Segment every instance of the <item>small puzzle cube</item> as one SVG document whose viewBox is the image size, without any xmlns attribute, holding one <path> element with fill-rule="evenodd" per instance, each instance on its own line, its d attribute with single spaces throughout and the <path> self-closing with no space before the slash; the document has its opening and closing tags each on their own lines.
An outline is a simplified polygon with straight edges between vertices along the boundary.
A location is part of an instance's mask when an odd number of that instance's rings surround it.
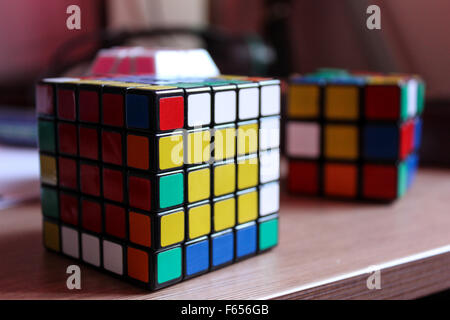
<svg viewBox="0 0 450 320">
<path fill-rule="evenodd" d="M 270 249 L 278 244 L 280 92 L 279 80 L 225 76 L 181 81 L 161 80 L 148 76 L 122 76 L 118 77 L 76 79 L 68 78 L 44 79 L 36 87 L 41 174 L 41 190 L 44 244 L 48 249 L 79 260 L 151 290 L 158 289 L 222 267 Z"/>
<path fill-rule="evenodd" d="M 402 196 L 412 183 L 418 166 L 417 151 L 420 145 L 422 122 L 420 117 L 424 106 L 424 82 L 416 76 L 396 75 L 351 74 L 341 70 L 323 70 L 312 74 L 292 77 L 290 81 L 286 119 L 286 152 L 289 162 L 288 188 L 291 192 L 296 193 L 353 199 L 367 199 L 389 201 Z"/>
<path fill-rule="evenodd" d="M 161 79 L 186 78 L 192 78 L 193 74 L 197 78 L 202 77 L 206 78 L 215 77 L 220 75 L 219 70 L 208 52 L 204 49 L 198 48 L 181 50 L 167 49 L 156 49 L 141 47 L 111 47 L 113 48 L 102 49 L 98 52 L 90 68 L 89 73 L 90 76 L 122 75 L 137 75 L 154 76 Z"/>
</svg>

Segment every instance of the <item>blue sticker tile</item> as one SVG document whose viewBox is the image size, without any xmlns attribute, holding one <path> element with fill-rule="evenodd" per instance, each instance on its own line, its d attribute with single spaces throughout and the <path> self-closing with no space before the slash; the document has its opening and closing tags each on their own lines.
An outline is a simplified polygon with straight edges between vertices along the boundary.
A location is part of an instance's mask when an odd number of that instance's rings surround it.
<svg viewBox="0 0 450 320">
<path fill-rule="evenodd" d="M 212 265 L 215 267 L 232 261 L 234 254 L 234 240 L 233 233 L 229 233 L 212 238 Z"/>
<path fill-rule="evenodd" d="M 126 118 L 127 126 L 132 128 L 149 129 L 149 104 L 148 97 L 144 95 L 128 94 L 126 97 Z"/>
<path fill-rule="evenodd" d="M 409 188 L 413 183 L 415 179 L 418 167 L 419 160 L 417 155 L 415 154 L 413 154 L 409 156 L 406 161 L 407 171 L 407 188 Z"/>
<path fill-rule="evenodd" d="M 421 144 L 422 128 L 422 120 L 420 119 L 416 119 L 415 123 L 414 132 L 414 149 L 417 151 Z"/>
<path fill-rule="evenodd" d="M 251 226 L 237 230 L 236 233 L 236 255 L 238 258 L 243 257 L 247 255 L 255 253 L 257 248 L 257 230 L 256 225 L 251 225 Z"/>
<path fill-rule="evenodd" d="M 203 241 L 199 242 L 186 246 L 185 250 L 186 264 L 186 268 L 185 272 L 187 276 L 195 275 L 196 274 L 208 270 L 209 266 L 209 243 L 208 239 Z"/>
<path fill-rule="evenodd" d="M 364 128 L 363 137 L 364 140 L 363 145 L 363 156 L 368 159 L 387 159 L 393 160 L 397 159 L 398 155 L 399 145 L 399 134 L 397 126 L 369 125 L 368 125 Z"/>
</svg>

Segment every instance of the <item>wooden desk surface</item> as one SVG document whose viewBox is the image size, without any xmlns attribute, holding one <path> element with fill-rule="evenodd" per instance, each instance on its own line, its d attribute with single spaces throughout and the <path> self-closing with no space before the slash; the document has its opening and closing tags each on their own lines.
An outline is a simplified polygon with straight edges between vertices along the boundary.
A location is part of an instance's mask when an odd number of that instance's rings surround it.
<svg viewBox="0 0 450 320">
<path fill-rule="evenodd" d="M 66 269 L 73 261 L 45 251 L 41 243 L 41 216 L 38 202 L 0 211 L 0 299 L 74 299 L 78 298 L 97 299 L 245 299 L 292 298 L 413 298 L 450 288 L 450 171 L 425 169 L 420 171 L 416 183 L 404 198 L 392 204 L 361 204 L 313 199 L 299 199 L 283 194 L 280 216 L 280 245 L 270 252 L 225 268 L 153 293 L 148 292 L 82 265 L 82 289 L 70 291 L 66 287 Z M 368 290 L 366 286 L 368 267 L 373 265 L 381 267 L 381 290 Z"/>
</svg>

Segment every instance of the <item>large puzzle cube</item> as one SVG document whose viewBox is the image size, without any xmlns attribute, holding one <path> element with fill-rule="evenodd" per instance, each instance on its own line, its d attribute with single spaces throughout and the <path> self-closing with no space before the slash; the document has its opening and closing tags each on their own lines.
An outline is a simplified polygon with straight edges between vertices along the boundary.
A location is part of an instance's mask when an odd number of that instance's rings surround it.
<svg viewBox="0 0 450 320">
<path fill-rule="evenodd" d="M 45 247 L 153 290 L 220 268 L 274 247 L 278 243 L 280 88 L 278 80 L 220 76 L 216 78 L 175 81 L 143 76 L 78 79 L 59 78 L 43 80 L 37 87 L 37 106 L 42 189 L 43 234 Z"/>
<path fill-rule="evenodd" d="M 401 197 L 413 182 L 418 165 L 417 151 L 420 143 L 422 122 L 420 118 L 424 105 L 424 82 L 416 76 L 396 75 L 351 74 L 341 70 L 320 70 L 313 74 L 292 77 L 289 85 L 286 132 L 286 152 L 289 162 L 288 188 L 291 192 L 296 193 L 353 199 L 366 199 L 388 201 Z"/>
</svg>

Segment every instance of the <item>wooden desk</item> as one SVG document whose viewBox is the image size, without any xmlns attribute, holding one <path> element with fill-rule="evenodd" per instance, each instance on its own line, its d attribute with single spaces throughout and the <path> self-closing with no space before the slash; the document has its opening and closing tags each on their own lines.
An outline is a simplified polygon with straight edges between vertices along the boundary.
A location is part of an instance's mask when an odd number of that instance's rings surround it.
<svg viewBox="0 0 450 320">
<path fill-rule="evenodd" d="M 246 299 L 293 298 L 413 298 L 450 288 L 450 170 L 420 170 L 416 183 L 403 199 L 390 205 L 378 204 L 358 204 L 317 199 L 299 199 L 286 195 L 282 196 L 280 227 L 281 241 L 279 246 L 270 252 L 223 269 L 153 293 L 148 292 L 82 265 L 82 290 L 69 291 L 65 285 L 66 278 L 65 269 L 73 261 L 45 251 L 41 243 L 41 214 L 37 203 L 25 205 L 0 212 L 0 299 L 74 299 L 78 298 L 97 299 Z M 368 267 L 373 265 L 381 266 L 381 290 L 367 290 L 366 283 Z"/>
</svg>

